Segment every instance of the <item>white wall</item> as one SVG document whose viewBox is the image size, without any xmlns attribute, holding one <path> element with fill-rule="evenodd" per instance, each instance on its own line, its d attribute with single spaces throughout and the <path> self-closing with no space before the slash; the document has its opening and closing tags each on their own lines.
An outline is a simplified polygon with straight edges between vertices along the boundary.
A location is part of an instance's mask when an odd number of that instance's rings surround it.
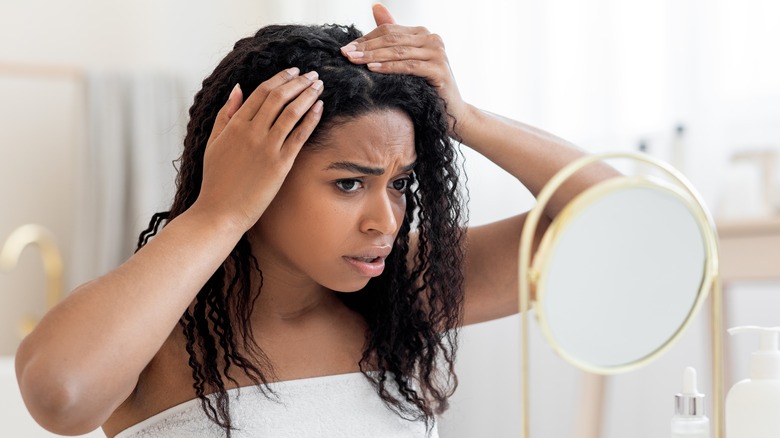
<svg viewBox="0 0 780 438">
<path fill-rule="evenodd" d="M 73 225 L 72 207 L 75 195 L 73 188 L 75 180 L 75 148 L 80 126 L 83 121 L 83 111 L 78 110 L 82 90 L 76 82 L 68 78 L 47 80 L 4 77 L 0 76 L 0 133 L 0 223 L 0 245 L 17 226 L 32 222 L 42 224 L 53 231 L 63 251 L 68 251 L 72 245 L 71 232 Z M 20 339 L 20 319 L 27 314 L 40 318 L 45 307 L 43 267 L 36 249 L 24 250 L 15 270 L 9 273 L 0 272 L 0 355 L 13 353 Z"/>
<path fill-rule="evenodd" d="M 676 122 L 688 126 L 686 171 L 713 210 L 717 210 L 728 175 L 727 160 L 732 152 L 765 145 L 777 149 L 780 142 L 777 104 L 780 94 L 780 68 L 771 43 L 780 40 L 773 18 L 780 15 L 774 0 L 702 0 L 649 2 L 606 0 L 522 0 L 511 2 L 484 0 L 469 6 L 438 0 L 419 2 L 396 0 L 387 2 L 401 23 L 424 25 L 443 36 L 464 97 L 484 108 L 541 126 L 592 151 L 633 149 L 641 137 L 649 140 L 652 154 L 669 159 L 669 136 Z M 48 1 L 0 2 L 0 64 L 31 64 L 173 71 L 190 76 L 192 91 L 238 38 L 269 22 L 356 22 L 363 30 L 371 29 L 370 1 L 181 1 L 102 2 L 97 0 Z M 66 253 L 71 243 L 67 234 L 73 170 L 68 164 L 83 135 L 80 118 L 82 91 L 77 80 L 65 78 L 19 78 L 0 69 L 0 240 L 22 222 L 39 221 L 55 230 Z M 442 420 L 442 437 L 519 436 L 519 345 L 517 317 L 470 327 L 463 331 L 459 365 L 461 384 L 450 413 Z M 616 379 L 610 387 L 608 437 L 666 435 L 672 400 L 684 365 L 706 368 L 704 320 L 702 315 L 677 346 L 651 367 Z M 571 436 L 579 374 L 555 356 L 534 331 L 532 349 L 534 385 L 532 419 L 556 417 L 556 421 L 533 422 L 535 436 Z M 475 154 L 466 151 L 471 193 L 471 219 L 475 225 L 528 209 L 533 201 L 519 183 Z M 42 311 L 42 276 L 34 257 L 27 253 L 14 275 L 0 274 L 0 354 L 10 354 L 18 341 L 13 323 L 21 313 Z M 766 310 L 779 307 L 774 284 L 735 286 L 733 308 L 735 322 L 778 325 L 777 316 Z"/>
<path fill-rule="evenodd" d="M 231 46 L 233 41 L 261 25 L 264 9 L 262 3 L 245 1 L 221 4 L 205 2 L 193 8 L 189 2 L 105 2 L 86 0 L 63 2 L 35 0 L 23 2 L 0 2 L 0 81 L 0 157 L 0 240 L 4 241 L 15 227 L 33 221 L 53 229 L 64 255 L 72 253 L 76 177 L 75 158 L 81 150 L 85 134 L 84 73 L 93 69 L 173 72 L 191 78 L 193 94 L 198 82 Z M 41 315 L 44 310 L 42 268 L 33 248 L 24 252 L 17 269 L 11 273 L 0 273 L 0 354 L 12 354 L 20 339 L 16 327 L 21 314 Z M 77 286 L 68 274 L 66 259 L 66 290 Z"/>
</svg>

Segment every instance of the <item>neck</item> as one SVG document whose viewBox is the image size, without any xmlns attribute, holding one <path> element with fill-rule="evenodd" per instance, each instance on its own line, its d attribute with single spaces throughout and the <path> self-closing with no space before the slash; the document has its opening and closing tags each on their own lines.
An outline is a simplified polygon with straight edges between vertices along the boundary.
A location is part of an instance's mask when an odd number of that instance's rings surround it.
<svg viewBox="0 0 780 438">
<path fill-rule="evenodd" d="M 270 269 L 266 269 L 267 263 L 263 268 L 263 286 L 254 308 L 254 314 L 257 319 L 272 322 L 285 322 L 292 323 L 313 317 L 330 310 L 341 303 L 335 293 L 317 284 L 307 284 L 303 282 L 292 282 L 287 278 L 282 278 Z"/>
<path fill-rule="evenodd" d="M 331 314 L 343 305 L 334 292 L 317 283 L 307 276 L 300 273 L 291 271 L 289 267 L 272 257 L 266 257 L 260 252 L 254 252 L 262 271 L 262 288 L 255 304 L 253 315 L 255 322 L 263 325 L 283 323 L 292 324 L 318 319 L 318 317 Z"/>
</svg>

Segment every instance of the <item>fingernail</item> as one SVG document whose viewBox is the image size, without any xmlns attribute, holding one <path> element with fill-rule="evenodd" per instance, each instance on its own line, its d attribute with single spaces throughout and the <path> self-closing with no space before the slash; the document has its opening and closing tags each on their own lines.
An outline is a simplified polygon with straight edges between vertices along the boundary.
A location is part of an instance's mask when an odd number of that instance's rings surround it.
<svg viewBox="0 0 780 438">
<path fill-rule="evenodd" d="M 322 111 L 323 105 L 323 101 L 321 100 L 319 100 L 313 105 L 312 110 L 315 113 L 319 113 Z"/>
<path fill-rule="evenodd" d="M 323 82 L 320 80 L 318 80 L 313 83 L 312 83 L 311 87 L 316 90 L 318 90 L 322 89 L 323 85 Z"/>
<path fill-rule="evenodd" d="M 298 75 L 300 71 L 299 68 L 295 67 L 293 67 L 286 70 L 286 72 L 291 76 L 293 77 Z"/>
<path fill-rule="evenodd" d="M 348 57 L 353 59 L 360 58 L 364 57 L 364 52 L 360 51 L 350 51 L 352 52 L 347 52 L 346 54 Z"/>
<path fill-rule="evenodd" d="M 380 68 L 382 64 L 377 62 L 371 62 L 373 63 L 368 63 L 367 66 L 370 69 L 375 69 Z"/>
<path fill-rule="evenodd" d="M 350 43 L 346 45 L 342 47 L 341 46 L 341 51 L 346 54 L 346 53 L 351 52 L 357 50 L 356 44 Z"/>
<path fill-rule="evenodd" d="M 310 71 L 303 75 L 308 79 L 313 81 L 318 78 L 318 73 L 315 71 Z"/>
<path fill-rule="evenodd" d="M 231 92 L 228 99 L 229 101 L 232 100 L 237 97 L 241 90 L 240 85 L 241 84 L 236 83 L 236 84 L 231 91 Z"/>
</svg>

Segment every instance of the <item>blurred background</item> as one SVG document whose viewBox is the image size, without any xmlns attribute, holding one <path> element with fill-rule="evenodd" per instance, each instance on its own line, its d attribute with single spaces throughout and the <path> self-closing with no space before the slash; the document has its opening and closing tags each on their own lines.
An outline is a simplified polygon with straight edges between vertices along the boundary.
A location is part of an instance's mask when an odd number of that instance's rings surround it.
<svg viewBox="0 0 780 438">
<path fill-rule="evenodd" d="M 761 239 L 764 233 L 780 233 L 775 220 L 780 207 L 780 183 L 775 172 L 780 145 L 780 58 L 776 56 L 780 39 L 780 3 L 774 0 L 514 0 L 483 0 L 474 5 L 436 0 L 386 0 L 399 23 L 425 26 L 443 37 L 463 98 L 482 108 L 541 127 L 592 152 L 643 150 L 674 165 L 690 179 L 724 231 L 736 228 Z M 0 10 L 0 244 L 21 224 L 38 223 L 51 230 L 64 259 L 64 291 L 111 269 L 132 253 L 136 237 L 154 211 L 165 209 L 172 197 L 174 168 L 187 118 L 187 109 L 199 85 L 238 39 L 269 23 L 354 23 L 366 33 L 374 27 L 368 0 L 263 0 L 197 1 L 2 0 Z M 519 318 L 511 317 L 463 329 L 458 368 L 461 385 L 441 423 L 442 438 L 520 436 Z M 701 312 L 692 327 L 667 354 L 644 369 L 608 379 L 603 437 L 647 437 L 667 435 L 674 394 L 680 390 L 684 366 L 698 368 L 702 391 L 711 395 L 707 312 Z M 531 345 L 532 432 L 536 436 L 574 436 L 583 374 L 555 356 L 536 330 Z M 16 397 L 10 360 L 23 334 L 22 318 L 40 318 L 47 308 L 45 275 L 37 251 L 24 250 L 15 268 L 0 274 L 0 378 L 0 397 Z M 480 224 L 529 209 L 534 200 L 517 181 L 465 147 L 465 164 L 469 179 L 471 224 Z M 727 324 L 780 325 L 780 285 L 771 275 L 737 278 L 726 289 Z M 748 354 L 756 345 L 751 339 L 729 343 L 731 380 L 747 377 Z M 2 402 L 0 428 L 29 423 L 22 409 Z M 10 436 L 48 436 L 20 430 Z"/>
</svg>

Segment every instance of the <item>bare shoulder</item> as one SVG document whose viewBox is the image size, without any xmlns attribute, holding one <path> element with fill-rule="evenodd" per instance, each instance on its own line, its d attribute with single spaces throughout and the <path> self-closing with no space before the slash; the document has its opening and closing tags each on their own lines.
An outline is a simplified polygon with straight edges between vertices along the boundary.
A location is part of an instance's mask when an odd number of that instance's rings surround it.
<svg viewBox="0 0 780 438">
<path fill-rule="evenodd" d="M 185 340 L 180 330 L 175 329 L 168 338 L 155 356 L 140 375 L 136 387 L 129 397 L 114 412 L 103 426 L 104 431 L 108 437 L 112 437 L 127 428 L 171 407 L 195 398 L 190 368 L 188 364 L 188 355 L 185 348 Z"/>
</svg>

